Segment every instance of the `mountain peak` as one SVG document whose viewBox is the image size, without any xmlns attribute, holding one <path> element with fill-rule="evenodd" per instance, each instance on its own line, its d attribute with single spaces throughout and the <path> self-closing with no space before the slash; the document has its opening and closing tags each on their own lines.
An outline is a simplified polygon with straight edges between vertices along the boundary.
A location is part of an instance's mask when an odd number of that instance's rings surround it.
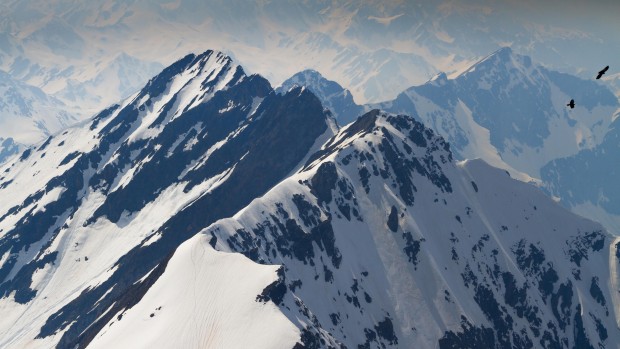
<svg viewBox="0 0 620 349">
<path fill-rule="evenodd" d="M 60 341 L 59 347 L 74 347 L 79 343 L 87 343 L 119 310 L 128 308 L 145 294 L 131 290 L 147 277 L 158 278 L 162 273 L 149 273 L 156 268 L 161 271 L 178 245 L 218 219 L 231 216 L 274 186 L 295 170 L 326 139 L 334 135 L 329 114 L 312 92 L 302 86 L 284 95 L 275 93 L 268 81 L 258 75 L 246 76 L 241 68 L 226 55 L 216 51 L 207 51 L 199 55 L 189 54 L 165 69 L 134 96 L 103 111 L 91 120 L 51 136 L 37 148 L 31 148 L 1 167 L 0 186 L 1 199 L 0 212 L 5 218 L 14 214 L 14 221 L 0 219 L 0 302 L 37 302 L 35 312 L 51 310 L 48 299 L 62 299 L 59 311 L 52 316 L 32 316 L 40 320 L 33 328 L 38 332 L 19 337 L 18 341 L 28 341 L 36 336 L 43 341 Z M 67 242 L 75 247 L 69 255 L 58 253 L 56 241 L 67 234 L 74 237 L 88 235 L 96 240 Z M 122 247 L 111 242 L 103 251 L 97 247 L 101 235 L 74 233 L 93 231 L 100 227 L 112 237 L 123 235 Z M 33 272 L 50 263 L 59 268 L 46 268 L 43 272 L 69 281 L 58 288 L 48 285 L 49 278 L 32 280 Z M 93 274 L 77 276 L 71 270 L 98 273 L 115 270 L 108 281 L 96 285 L 88 283 Z M 78 297 L 65 297 L 65 290 L 74 290 L 73 282 L 80 280 Z M 42 210 L 21 210 L 22 202 L 37 203 Z M 89 213 L 68 219 L 84 205 L 89 206 Z M 0 155 L 14 143 L 0 140 Z M 128 295 L 124 304 L 115 298 L 118 291 Z M 0 335 L 0 347 L 6 347 L 6 336 Z M 94 309 L 102 317 L 91 317 L 87 315 Z M 76 267 L 78 262 L 88 263 L 88 267 Z M 53 288 L 55 297 L 46 297 Z M 134 229 L 139 221 L 147 224 Z M 37 228 L 25 227 L 30 224 L 39 224 Z M 120 229 L 128 234 L 115 235 Z M 53 335 L 62 331 L 62 338 Z M 54 251 L 43 251 L 51 246 Z"/>
<path fill-rule="evenodd" d="M 517 55 L 512 49 L 512 48 L 505 46 L 507 47 L 502 47 L 499 49 L 493 52 L 475 64 L 477 64 L 489 61 L 500 61 L 504 62 L 508 61 L 512 59 Z"/>
<path fill-rule="evenodd" d="M 508 72 L 512 71 L 512 67 L 521 71 L 525 71 L 537 67 L 536 65 L 533 65 L 530 57 L 515 53 L 510 47 L 502 47 L 475 63 L 461 74 L 458 76 L 464 76 L 477 71 L 493 71 L 499 73 L 495 70 L 501 67 L 501 71 Z"/>
<path fill-rule="evenodd" d="M 233 61 L 231 57 L 222 52 L 209 49 L 202 53 L 195 56 L 194 62 L 200 62 L 205 63 L 209 61 L 213 61 L 222 64 L 231 64 Z"/>
<path fill-rule="evenodd" d="M 142 110 L 146 108 L 159 109 L 175 109 L 174 113 L 170 112 L 172 119 L 177 115 L 208 101 L 219 91 L 227 89 L 241 82 L 247 77 L 242 67 L 238 65 L 227 55 L 219 51 L 208 50 L 200 54 L 189 54 L 174 63 L 152 78 L 133 100 L 137 108 Z"/>
<path fill-rule="evenodd" d="M 325 79 L 325 77 L 318 71 L 314 69 L 306 69 L 296 74 L 296 75 L 299 74 L 307 76 L 312 76 Z"/>
</svg>

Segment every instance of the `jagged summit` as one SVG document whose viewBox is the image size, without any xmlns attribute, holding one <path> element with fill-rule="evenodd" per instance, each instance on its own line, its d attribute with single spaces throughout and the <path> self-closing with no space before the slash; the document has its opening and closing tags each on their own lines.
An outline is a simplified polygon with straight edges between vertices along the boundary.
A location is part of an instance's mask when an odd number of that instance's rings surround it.
<svg viewBox="0 0 620 349">
<path fill-rule="evenodd" d="M 217 91 L 225 89 L 242 81 L 246 76 L 241 66 L 234 63 L 230 57 L 218 51 L 208 50 L 201 54 L 189 54 L 171 65 L 149 81 L 136 98 L 138 99 L 148 96 L 153 99 L 165 92 L 178 94 L 185 91 L 193 98 L 190 100 L 176 101 L 179 105 L 183 105 L 183 110 L 189 110 L 194 106 L 208 100 Z M 165 91 L 166 87 L 171 91 Z"/>
<path fill-rule="evenodd" d="M 483 58 L 481 60 L 474 64 L 474 66 L 475 66 L 481 63 L 500 60 L 503 61 L 507 61 L 515 57 L 515 53 L 512 49 L 512 48 L 508 46 L 504 46 L 495 51 Z"/>
<path fill-rule="evenodd" d="M 22 346 L 35 341 L 37 345 L 66 347 L 85 346 L 108 320 L 137 302 L 148 289 L 139 285 L 156 268 L 164 268 L 169 257 L 180 244 L 217 219 L 231 216 L 274 186 L 303 162 L 319 140 L 332 136 L 331 118 L 313 93 L 299 88 L 284 94 L 275 93 L 267 80 L 257 75 L 246 76 L 242 68 L 221 52 L 208 51 L 199 55 L 189 54 L 165 69 L 131 97 L 103 111 L 90 120 L 49 138 L 35 148 L 28 150 L 0 168 L 0 210 L 0 303 L 16 317 L 0 323 L 0 346 Z M 11 328 L 22 328 L 18 334 Z"/>
</svg>

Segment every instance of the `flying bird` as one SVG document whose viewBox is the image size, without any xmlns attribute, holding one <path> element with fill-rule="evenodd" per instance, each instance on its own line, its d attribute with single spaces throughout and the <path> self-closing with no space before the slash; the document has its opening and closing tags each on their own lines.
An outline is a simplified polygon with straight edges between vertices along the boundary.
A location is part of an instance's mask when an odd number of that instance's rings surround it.
<svg viewBox="0 0 620 349">
<path fill-rule="evenodd" d="M 569 106 L 572 110 L 575 106 L 574 99 L 571 99 L 569 103 L 566 105 Z"/>
<path fill-rule="evenodd" d="M 609 66 L 606 66 L 605 68 L 598 72 L 598 74 L 596 78 L 596 79 L 600 79 L 607 71 L 609 68 Z"/>
</svg>

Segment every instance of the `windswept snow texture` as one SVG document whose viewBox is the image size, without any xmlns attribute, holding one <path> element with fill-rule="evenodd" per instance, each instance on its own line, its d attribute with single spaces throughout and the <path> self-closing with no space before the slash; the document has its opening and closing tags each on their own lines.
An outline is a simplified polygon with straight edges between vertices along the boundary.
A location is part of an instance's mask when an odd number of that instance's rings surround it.
<svg viewBox="0 0 620 349">
<path fill-rule="evenodd" d="M 292 76 L 292 77 L 283 82 L 281 86 L 276 89 L 279 93 L 284 93 L 292 88 L 296 86 L 303 86 L 309 89 L 319 98 L 324 106 L 330 110 L 340 125 L 345 125 L 355 120 L 363 112 L 363 107 L 356 104 L 349 90 L 345 89 L 337 83 L 323 77 L 319 72 L 312 70 L 306 70 Z"/>
<path fill-rule="evenodd" d="M 110 327 L 105 329 L 94 339 L 89 348 L 214 348 L 292 348 L 300 336 L 298 329 L 282 314 L 274 303 L 257 302 L 256 297 L 270 284 L 278 280 L 277 267 L 256 264 L 240 254 L 217 252 L 210 246 L 208 236 L 197 235 L 180 246 L 168 263 L 165 271 L 159 279 L 147 292 L 141 302 L 112 321 Z"/>
<path fill-rule="evenodd" d="M 386 115 L 374 110 L 339 132 L 296 173 L 230 218 L 221 220 L 202 231 L 192 244 L 176 254 L 170 260 L 187 258 L 187 249 L 194 248 L 207 255 L 213 253 L 203 242 L 208 241 L 216 250 L 241 253 L 259 264 L 280 264 L 279 278 L 263 290 L 256 301 L 268 305 L 274 302 L 300 333 L 296 348 L 535 348 L 612 348 L 620 339 L 617 318 L 617 243 L 600 225 L 575 215 L 553 202 L 535 187 L 510 178 L 505 171 L 494 168 L 479 160 L 454 163 L 448 143 L 408 116 Z M 137 306 L 131 322 L 112 321 L 101 331 L 103 339 L 138 326 L 156 304 L 154 290 L 175 289 L 174 280 L 161 277 Z M 193 274 L 204 268 L 200 261 L 183 272 Z M 269 331 L 281 332 L 275 324 Z M 169 292 L 159 298 L 168 300 Z"/>
<path fill-rule="evenodd" d="M 267 81 L 258 75 L 247 76 L 242 68 L 221 52 L 208 51 L 199 55 L 190 54 L 162 71 L 140 91 L 120 104 L 112 106 L 91 119 L 46 140 L 0 166 L 0 267 L 0 308 L 4 314 L 0 321 L 0 347 L 85 347 L 111 319 L 116 319 L 140 300 L 157 279 L 164 274 L 167 263 L 178 267 L 182 260 L 170 258 L 179 245 L 218 219 L 231 216 L 274 186 L 299 166 L 319 138 L 331 136 L 333 122 L 316 97 L 307 90 L 296 88 L 283 95 L 276 94 Z M 256 268 L 262 276 L 247 282 L 258 289 L 272 280 L 273 268 Z M 271 310 L 258 312 L 269 319 L 277 318 Z M 214 270 L 214 277 L 229 280 Z M 239 312 L 254 311 L 242 305 Z"/>
</svg>

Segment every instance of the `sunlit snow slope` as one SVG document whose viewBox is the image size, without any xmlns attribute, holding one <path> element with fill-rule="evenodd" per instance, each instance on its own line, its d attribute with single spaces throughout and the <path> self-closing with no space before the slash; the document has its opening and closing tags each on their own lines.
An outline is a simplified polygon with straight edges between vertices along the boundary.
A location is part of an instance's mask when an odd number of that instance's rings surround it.
<svg viewBox="0 0 620 349">
<path fill-rule="evenodd" d="M 204 235 L 197 235 L 181 245 L 169 262 L 164 273 L 139 303 L 112 322 L 116 323 L 107 328 L 90 344 L 88 348 L 135 348 L 142 347 L 165 348 L 292 348 L 299 337 L 299 331 L 273 303 L 256 302 L 256 297 L 268 285 L 277 280 L 277 266 L 268 266 L 255 263 L 240 254 L 217 252 L 209 244 L 209 238 Z"/>
<path fill-rule="evenodd" d="M 4 165 L 0 169 L 0 269 L 0 347 L 84 347 L 110 319 L 139 300 L 153 282 L 147 276 L 158 277 L 177 246 L 219 218 L 232 216 L 256 197 L 263 194 L 299 166 L 318 140 L 332 136 L 333 123 L 316 97 L 299 87 L 283 95 L 276 94 L 265 79 L 257 75 L 247 76 L 241 68 L 220 52 L 208 51 L 200 55 L 188 55 L 163 71 L 132 97 L 103 111 L 94 118 L 54 136 Z M 268 268 L 262 270 L 262 277 L 249 283 L 258 289 L 273 277 Z"/>
<path fill-rule="evenodd" d="M 255 300 L 265 306 L 256 317 L 262 319 L 273 301 L 291 322 L 274 324 L 267 330 L 285 338 L 298 331 L 302 334 L 294 348 L 434 348 L 577 348 L 614 347 L 620 338 L 617 320 L 616 242 L 597 224 L 577 216 L 557 205 L 533 186 L 521 182 L 479 160 L 454 163 L 448 144 L 408 116 L 386 115 L 373 110 L 332 138 L 298 171 L 232 217 L 217 222 L 186 243 L 173 256 L 170 262 L 196 256 L 196 264 L 186 264 L 187 270 L 167 269 L 135 307 L 125 313 L 132 318 L 110 321 L 93 343 L 112 343 L 115 339 L 123 341 L 124 335 L 174 318 L 179 323 L 170 330 L 193 324 L 191 316 L 184 320 L 163 306 L 160 313 L 154 310 L 176 295 L 174 274 L 190 275 L 211 273 L 201 262 L 216 251 L 239 252 L 259 264 L 282 265 L 278 280 L 265 288 Z M 194 300 L 200 303 L 220 293 L 204 286 Z M 207 338 L 219 336 L 219 330 L 209 329 L 202 334 Z M 167 332 L 154 332 L 152 336 L 166 341 Z M 247 326 L 246 320 L 240 319 L 237 326 Z M 291 347 L 282 342 L 272 348 Z M 181 307 L 187 301 L 176 301 Z"/>
</svg>

